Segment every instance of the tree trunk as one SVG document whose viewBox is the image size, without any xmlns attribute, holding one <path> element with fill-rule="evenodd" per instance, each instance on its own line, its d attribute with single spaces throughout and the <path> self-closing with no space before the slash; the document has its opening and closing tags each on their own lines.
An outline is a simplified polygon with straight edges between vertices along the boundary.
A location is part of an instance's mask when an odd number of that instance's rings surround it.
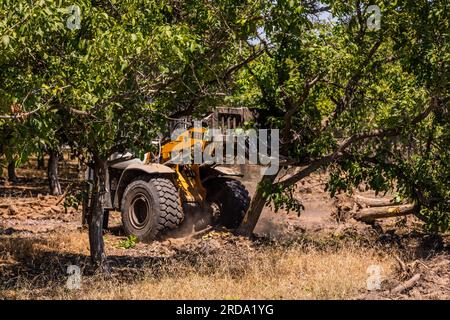
<svg viewBox="0 0 450 320">
<path fill-rule="evenodd" d="M 257 223 L 259 219 L 266 202 L 266 200 L 263 196 L 262 192 L 258 187 L 251 201 L 250 206 L 241 224 L 236 232 L 240 235 L 247 236 L 251 236 Z M 259 184 L 266 183 L 272 183 L 277 178 L 278 173 L 274 175 L 264 175 L 259 183 Z"/>
<path fill-rule="evenodd" d="M 92 206 L 93 187 L 94 175 L 93 170 L 92 168 L 88 166 L 85 175 L 83 175 L 84 182 L 82 205 L 82 227 L 87 228 L 88 228 L 89 222 L 89 218 L 91 214 L 90 210 Z"/>
<path fill-rule="evenodd" d="M 15 183 L 18 180 L 16 175 L 15 168 L 15 163 L 16 162 L 12 161 L 8 164 L 7 172 L 8 170 L 8 181 Z"/>
<path fill-rule="evenodd" d="M 94 184 L 91 205 L 88 218 L 89 224 L 89 237 L 91 258 L 93 263 L 101 267 L 105 267 L 106 257 L 104 252 L 103 229 L 103 217 L 104 213 L 103 204 L 103 200 L 105 188 L 106 172 L 106 161 L 102 160 L 98 156 L 94 156 Z"/>
<path fill-rule="evenodd" d="M 44 154 L 45 153 L 41 152 L 37 154 L 37 168 L 41 170 L 45 168 Z"/>
<path fill-rule="evenodd" d="M 52 195 L 61 195 L 62 193 L 58 175 L 58 166 L 59 156 L 57 152 L 57 151 L 53 150 L 53 149 L 49 151 L 48 172 L 48 179 L 50 191 L 51 196 Z"/>
<path fill-rule="evenodd" d="M 376 219 L 394 217 L 402 216 L 417 213 L 418 209 L 417 205 L 410 204 L 405 205 L 393 206 L 383 207 L 367 208 L 360 210 L 354 219 L 360 220 L 366 222 L 371 222 Z"/>
</svg>

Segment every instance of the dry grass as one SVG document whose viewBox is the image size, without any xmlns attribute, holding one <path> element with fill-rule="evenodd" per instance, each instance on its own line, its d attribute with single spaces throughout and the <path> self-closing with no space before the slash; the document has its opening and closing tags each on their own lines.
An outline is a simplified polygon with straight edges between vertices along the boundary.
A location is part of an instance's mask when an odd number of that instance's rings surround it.
<svg viewBox="0 0 450 320">
<path fill-rule="evenodd" d="M 186 266 L 182 264 L 176 264 L 169 266 L 161 276 L 156 277 L 149 274 L 142 280 L 135 283 L 122 285 L 115 282 L 84 289 L 82 293 L 61 291 L 62 298 L 120 299 L 347 299 L 352 297 L 365 287 L 366 271 L 368 265 L 376 263 L 382 265 L 386 271 L 390 271 L 392 263 L 387 259 L 378 259 L 371 255 L 363 254 L 347 250 L 331 254 L 312 252 L 306 253 L 293 249 L 285 252 L 275 250 L 257 255 L 251 263 L 242 266 L 230 265 L 217 259 L 215 265 L 209 266 Z"/>
<path fill-rule="evenodd" d="M 257 244 L 241 239 L 219 239 L 197 240 L 193 243 L 183 243 L 177 247 L 164 257 L 142 255 L 141 249 L 123 250 L 116 249 L 117 238 L 107 237 L 107 248 L 111 257 L 111 274 L 106 276 L 90 271 L 87 261 L 87 235 L 76 232 L 71 234 L 56 235 L 42 242 L 34 241 L 32 245 L 25 240 L 20 246 L 18 241 L 1 242 L 3 252 L 9 252 L 9 259 L 28 264 L 27 272 L 16 272 L 8 278 L 15 280 L 3 286 L 4 291 L 0 295 L 8 298 L 29 299 L 351 299 L 365 291 L 367 275 L 367 267 L 372 264 L 379 264 L 383 269 L 385 277 L 390 276 L 394 269 L 395 261 L 392 256 L 374 249 L 352 244 L 339 248 L 319 242 L 306 243 L 302 241 L 289 244 Z M 70 290 L 65 287 L 66 276 L 64 270 L 67 265 L 75 263 L 84 267 L 82 289 Z M 39 271 L 29 273 L 31 269 Z"/>
</svg>

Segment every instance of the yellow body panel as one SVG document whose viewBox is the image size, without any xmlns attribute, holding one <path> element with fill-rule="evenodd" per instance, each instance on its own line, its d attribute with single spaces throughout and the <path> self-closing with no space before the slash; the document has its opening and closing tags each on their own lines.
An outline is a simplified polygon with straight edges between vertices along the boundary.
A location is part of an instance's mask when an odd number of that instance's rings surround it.
<svg viewBox="0 0 450 320">
<path fill-rule="evenodd" d="M 193 146 L 199 144 L 201 147 L 202 152 L 209 141 L 203 140 L 203 135 L 207 130 L 204 128 L 192 128 L 185 131 L 178 136 L 176 140 L 168 142 L 161 147 L 161 161 L 164 163 L 171 160 L 171 156 L 172 152 L 180 152 L 188 148 L 192 150 Z"/>
</svg>

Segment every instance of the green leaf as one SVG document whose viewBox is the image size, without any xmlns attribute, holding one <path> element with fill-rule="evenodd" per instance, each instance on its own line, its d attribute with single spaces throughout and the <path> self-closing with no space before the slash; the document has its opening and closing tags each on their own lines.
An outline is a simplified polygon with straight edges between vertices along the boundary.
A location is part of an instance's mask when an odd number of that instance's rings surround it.
<svg viewBox="0 0 450 320">
<path fill-rule="evenodd" d="M 10 42 L 10 37 L 7 35 L 3 35 L 1 39 L 1 41 L 5 47 L 8 47 Z"/>
</svg>

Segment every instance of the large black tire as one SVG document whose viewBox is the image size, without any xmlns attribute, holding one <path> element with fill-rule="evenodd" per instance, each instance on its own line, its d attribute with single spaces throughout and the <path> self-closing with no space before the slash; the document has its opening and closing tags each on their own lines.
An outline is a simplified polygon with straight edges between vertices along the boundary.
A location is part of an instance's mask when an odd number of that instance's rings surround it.
<svg viewBox="0 0 450 320">
<path fill-rule="evenodd" d="M 159 238 L 167 231 L 176 228 L 182 221 L 184 216 L 181 206 L 178 192 L 174 185 L 169 179 L 161 177 L 150 177 L 142 176 L 133 180 L 127 187 L 124 192 L 121 205 L 122 219 L 123 226 L 126 234 L 136 236 L 141 242 L 149 242 Z"/>
<path fill-rule="evenodd" d="M 213 225 L 220 225 L 230 229 L 234 229 L 239 227 L 250 204 L 250 199 L 249 194 L 244 185 L 240 181 L 228 178 L 215 178 L 205 182 L 204 185 L 207 191 L 207 200 L 211 205 L 219 210 L 219 212 L 213 212 Z"/>
</svg>

